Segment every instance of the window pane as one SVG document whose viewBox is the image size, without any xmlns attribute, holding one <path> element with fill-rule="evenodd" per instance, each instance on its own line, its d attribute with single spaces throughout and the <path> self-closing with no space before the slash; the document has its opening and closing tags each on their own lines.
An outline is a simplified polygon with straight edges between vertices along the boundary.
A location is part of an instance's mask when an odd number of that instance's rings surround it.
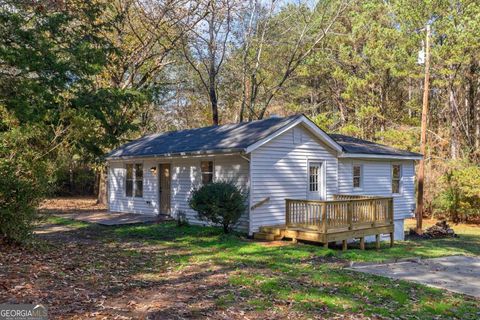
<svg viewBox="0 0 480 320">
<path fill-rule="evenodd" d="M 131 197 L 133 194 L 133 181 L 131 180 L 126 180 L 126 195 L 127 197 Z"/>
<path fill-rule="evenodd" d="M 126 179 L 133 179 L 133 164 L 127 164 L 126 167 Z"/>
<path fill-rule="evenodd" d="M 394 178 L 398 178 L 396 179 L 400 178 L 400 165 L 392 165 L 392 177 Z"/>
<path fill-rule="evenodd" d="M 392 193 L 400 193 L 400 181 L 398 180 L 393 180 L 392 183 Z"/>
<path fill-rule="evenodd" d="M 143 182 L 142 180 L 138 180 L 136 181 L 135 182 L 135 197 L 142 197 L 143 195 Z"/>
<path fill-rule="evenodd" d="M 126 177 L 125 190 L 125 194 L 128 198 L 129 197 L 133 196 L 133 164 L 126 164 Z"/>
<path fill-rule="evenodd" d="M 360 188 L 361 186 L 361 166 L 359 165 L 354 165 L 353 168 L 353 187 L 356 188 Z"/>
<path fill-rule="evenodd" d="M 355 188 L 359 188 L 360 186 L 360 177 L 354 177 L 353 180 L 353 187 Z"/>
<path fill-rule="evenodd" d="M 315 192 L 319 191 L 319 184 L 320 178 L 319 180 L 320 166 L 317 164 L 311 164 L 309 167 L 309 191 L 311 192 Z"/>
<path fill-rule="evenodd" d="M 211 183 L 213 180 L 213 174 L 209 173 L 203 173 L 202 176 L 202 183 L 205 184 Z"/>
<path fill-rule="evenodd" d="M 360 177 L 361 173 L 361 167 L 359 166 L 354 166 L 353 169 L 353 176 L 356 177 Z"/>
<path fill-rule="evenodd" d="M 140 180 L 143 179 L 143 165 L 141 164 L 135 164 L 135 176 L 136 180 Z"/>
<path fill-rule="evenodd" d="M 203 184 L 207 184 L 213 182 L 213 172 L 214 168 L 213 165 L 213 161 L 203 161 L 201 162 L 202 182 Z"/>
<path fill-rule="evenodd" d="M 211 161 L 202 161 L 201 164 L 201 169 L 202 173 L 212 173 L 213 171 L 213 162 Z"/>
</svg>

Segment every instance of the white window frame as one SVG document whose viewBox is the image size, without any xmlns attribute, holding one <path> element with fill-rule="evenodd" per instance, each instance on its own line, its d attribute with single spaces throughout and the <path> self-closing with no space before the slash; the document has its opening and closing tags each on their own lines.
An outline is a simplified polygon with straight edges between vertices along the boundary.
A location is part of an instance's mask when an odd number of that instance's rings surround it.
<svg viewBox="0 0 480 320">
<path fill-rule="evenodd" d="M 355 190 L 362 190 L 364 185 L 364 168 L 363 164 L 357 163 L 353 163 L 352 166 L 352 189 Z M 355 187 L 354 182 L 355 177 L 354 172 L 355 172 L 354 168 L 356 167 L 360 167 L 360 173 L 359 180 L 360 178 L 360 183 L 358 187 Z"/>
<path fill-rule="evenodd" d="M 200 175 L 200 184 L 203 185 L 204 185 L 203 180 L 203 175 L 204 173 L 202 171 L 202 162 L 212 162 L 212 173 L 211 171 L 212 177 L 212 182 L 215 182 L 215 163 L 214 159 L 203 159 L 199 161 Z M 208 173 L 210 172 L 205 172 Z"/>
<path fill-rule="evenodd" d="M 403 193 L 403 165 L 400 163 L 391 163 L 390 170 L 390 184 L 391 192 L 393 196 L 401 196 Z M 399 172 L 400 175 L 398 179 L 399 183 L 399 191 L 398 193 L 394 193 L 393 190 L 393 180 L 394 182 L 393 175 L 393 167 L 398 165 L 400 169 Z"/>
<path fill-rule="evenodd" d="M 124 186 L 125 186 L 124 190 L 124 194 L 126 198 L 143 198 L 144 193 L 144 189 L 142 186 L 142 194 L 141 196 L 136 196 L 136 188 L 137 190 L 136 183 L 137 182 L 136 175 L 136 165 L 141 165 L 142 167 L 142 185 L 143 187 L 144 186 L 145 176 L 145 166 L 143 162 L 127 162 L 125 163 L 124 164 L 125 173 Z M 127 165 L 132 165 L 132 195 L 130 196 L 127 195 Z"/>
<path fill-rule="evenodd" d="M 310 199 L 312 195 L 318 196 L 322 200 L 326 200 L 326 161 L 322 159 L 307 159 L 306 178 L 306 186 L 307 198 Z M 313 164 L 320 164 L 318 187 L 319 191 L 310 191 L 310 166 Z"/>
</svg>

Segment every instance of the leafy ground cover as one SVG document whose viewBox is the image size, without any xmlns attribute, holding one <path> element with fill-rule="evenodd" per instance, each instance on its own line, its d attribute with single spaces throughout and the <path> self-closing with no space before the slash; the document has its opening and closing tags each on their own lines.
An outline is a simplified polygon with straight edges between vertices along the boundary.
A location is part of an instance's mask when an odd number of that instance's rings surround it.
<svg viewBox="0 0 480 320">
<path fill-rule="evenodd" d="M 175 223 L 114 227 L 103 227 L 56 217 L 49 217 L 39 225 L 36 244 L 28 248 L 3 247 L 0 253 L 0 302 L 41 302 L 47 305 L 52 318 L 123 318 L 180 319 L 201 318 L 224 319 L 322 319 L 326 318 L 379 319 L 476 319 L 480 317 L 480 300 L 425 286 L 347 271 L 343 267 L 351 261 L 368 262 L 408 257 L 433 257 L 452 254 L 478 254 L 480 245 L 480 228 L 472 226 L 456 226 L 461 238 L 444 240 L 421 240 L 399 242 L 390 250 L 385 243 L 379 252 L 370 247 L 365 251 L 354 249 L 345 252 L 304 243 L 294 244 L 286 241 L 269 243 L 254 242 L 239 234 L 223 235 L 220 228 L 192 226 L 177 227 Z"/>
</svg>

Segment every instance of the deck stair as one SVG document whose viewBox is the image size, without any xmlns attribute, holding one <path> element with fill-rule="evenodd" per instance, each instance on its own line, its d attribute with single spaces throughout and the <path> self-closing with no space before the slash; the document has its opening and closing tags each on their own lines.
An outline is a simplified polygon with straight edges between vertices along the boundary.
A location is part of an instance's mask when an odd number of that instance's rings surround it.
<svg viewBox="0 0 480 320">
<path fill-rule="evenodd" d="M 265 240 L 270 241 L 279 240 L 283 239 L 285 230 L 285 227 L 279 226 L 264 226 L 260 227 L 260 232 L 258 232 L 254 233 L 254 239 L 261 240 Z"/>
</svg>

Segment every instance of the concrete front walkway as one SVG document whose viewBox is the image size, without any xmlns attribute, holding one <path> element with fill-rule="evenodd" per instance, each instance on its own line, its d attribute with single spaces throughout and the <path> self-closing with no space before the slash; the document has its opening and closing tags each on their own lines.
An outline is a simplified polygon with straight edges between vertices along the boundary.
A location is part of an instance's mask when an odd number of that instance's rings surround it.
<svg viewBox="0 0 480 320">
<path fill-rule="evenodd" d="M 440 288 L 480 298 L 480 257 L 453 256 L 430 259 L 423 259 L 391 263 L 360 266 L 349 268 L 351 270 L 398 279 L 416 282 L 429 286 Z"/>
<path fill-rule="evenodd" d="M 56 216 L 74 220 L 92 223 L 96 223 L 101 225 L 110 226 L 133 224 L 151 223 L 156 222 L 172 219 L 167 216 L 152 216 L 139 214 L 121 213 L 111 213 L 101 210 L 103 211 L 93 212 L 70 213 L 64 214 L 56 214 Z"/>
</svg>

